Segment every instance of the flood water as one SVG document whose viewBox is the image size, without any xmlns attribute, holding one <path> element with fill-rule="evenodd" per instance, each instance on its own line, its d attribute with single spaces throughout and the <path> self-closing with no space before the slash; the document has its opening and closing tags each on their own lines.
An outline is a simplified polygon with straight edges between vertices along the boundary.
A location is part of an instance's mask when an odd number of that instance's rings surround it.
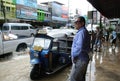
<svg viewBox="0 0 120 81">
<path fill-rule="evenodd" d="M 93 54 L 92 61 L 90 61 L 88 67 L 86 77 L 86 81 L 120 81 L 120 48 L 118 44 L 116 48 L 114 48 L 107 44 L 106 43 L 103 47 L 101 52 L 95 52 L 95 50 L 92 54 L 91 52 L 92 56 Z M 12 55 L 7 56 L 9 57 L 0 58 L 0 81 L 31 81 L 29 76 L 31 68 L 30 61 L 29 63 L 30 58 L 29 60 L 29 55 L 24 53 L 22 54 L 16 54 L 16 53 Z M 69 66 L 67 67 L 62 70 L 61 71 L 49 76 L 45 76 L 45 77 L 39 80 L 36 81 L 66 81 L 69 75 L 71 68 L 71 66 Z"/>
</svg>

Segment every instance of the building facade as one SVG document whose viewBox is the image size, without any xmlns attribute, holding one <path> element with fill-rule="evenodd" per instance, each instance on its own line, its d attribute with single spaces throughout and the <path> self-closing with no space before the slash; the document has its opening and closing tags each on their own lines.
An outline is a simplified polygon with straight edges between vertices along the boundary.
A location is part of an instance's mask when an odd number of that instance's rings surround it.
<svg viewBox="0 0 120 81">
<path fill-rule="evenodd" d="M 1 0 L 0 4 L 1 6 L 0 6 L 0 20 L 3 20 L 4 19 L 4 14 L 7 20 L 12 20 L 13 19 L 13 20 L 16 19 L 16 5 L 15 5 L 15 0 Z M 3 11 L 5 11 L 3 12 Z M 6 12 L 4 13 L 4 12 Z"/>
<path fill-rule="evenodd" d="M 51 2 L 44 3 L 48 5 L 45 6 L 37 4 L 37 0 L 1 0 L 0 5 L 1 5 L 0 8 L 0 21 L 5 20 L 6 18 L 7 22 L 21 22 L 21 21 L 25 22 L 29 21 L 30 23 L 32 22 L 36 23 L 34 22 L 40 23 L 40 25 L 45 25 L 41 23 L 49 23 L 47 24 L 55 27 L 59 27 L 65 25 L 68 20 L 68 11 L 67 7 L 66 7 L 61 3 L 55 1 Z"/>
<path fill-rule="evenodd" d="M 43 22 L 50 22 L 51 16 L 51 14 L 48 10 L 48 6 L 44 6 L 46 5 L 42 6 L 44 5 L 38 5 L 37 12 L 37 20 Z"/>
<path fill-rule="evenodd" d="M 51 14 L 51 26 L 55 28 L 62 27 L 60 26 L 65 26 L 68 21 L 68 9 L 69 8 L 65 7 L 65 5 L 56 1 L 51 1 L 53 2 L 44 2 L 41 4 L 47 5 L 49 7 L 49 11 Z"/>
</svg>

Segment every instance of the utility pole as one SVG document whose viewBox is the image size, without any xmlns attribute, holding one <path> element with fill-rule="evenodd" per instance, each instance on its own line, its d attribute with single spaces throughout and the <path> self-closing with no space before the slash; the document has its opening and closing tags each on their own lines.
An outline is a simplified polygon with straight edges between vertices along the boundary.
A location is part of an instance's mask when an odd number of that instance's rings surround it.
<svg viewBox="0 0 120 81">
<path fill-rule="evenodd" d="M 50 20 L 50 26 L 53 27 L 52 24 L 53 23 L 52 18 L 52 3 L 50 2 L 48 2 L 48 10 L 49 8 L 48 12 L 49 11 L 51 15 Z"/>
<path fill-rule="evenodd" d="M 68 29 L 69 27 L 69 6 L 70 8 L 69 4 L 69 0 L 68 1 L 68 20 L 67 25 L 68 23 Z"/>
<path fill-rule="evenodd" d="M 100 27 L 102 30 L 102 15 L 100 13 Z"/>
<path fill-rule="evenodd" d="M 3 0 L 1 0 L 1 11 L 3 12 L 4 18 L 4 22 L 7 22 L 6 16 L 5 7 L 3 3 Z"/>
</svg>

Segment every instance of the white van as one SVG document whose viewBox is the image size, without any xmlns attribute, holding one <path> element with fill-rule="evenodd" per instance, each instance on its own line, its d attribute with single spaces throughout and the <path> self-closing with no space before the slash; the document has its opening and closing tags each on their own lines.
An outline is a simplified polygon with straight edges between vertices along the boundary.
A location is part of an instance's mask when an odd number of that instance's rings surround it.
<svg viewBox="0 0 120 81">
<path fill-rule="evenodd" d="M 9 33 L 14 34 L 20 36 L 34 36 L 35 35 L 37 31 L 36 30 L 32 25 L 25 23 L 4 23 L 2 27 L 2 31 L 5 33 Z"/>
</svg>

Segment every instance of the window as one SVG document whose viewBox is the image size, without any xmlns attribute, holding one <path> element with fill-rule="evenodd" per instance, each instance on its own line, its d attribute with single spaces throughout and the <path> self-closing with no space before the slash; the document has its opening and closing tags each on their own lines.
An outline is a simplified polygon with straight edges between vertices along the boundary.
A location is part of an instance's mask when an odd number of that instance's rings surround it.
<svg viewBox="0 0 120 81">
<path fill-rule="evenodd" d="M 9 30 L 9 26 L 4 26 L 3 25 L 2 30 Z"/>
<path fill-rule="evenodd" d="M 33 46 L 33 48 L 37 46 L 38 47 L 40 48 L 41 47 L 44 49 L 48 49 L 51 43 L 51 40 L 50 39 L 42 38 L 35 38 L 34 42 L 32 48 Z"/>
<path fill-rule="evenodd" d="M 40 15 L 38 11 L 37 15 L 39 16 Z"/>
<path fill-rule="evenodd" d="M 54 52 L 58 52 L 58 48 L 59 42 L 53 42 L 52 51 Z"/>
<path fill-rule="evenodd" d="M 21 26 L 21 30 L 27 30 L 28 28 L 28 26 Z"/>
<path fill-rule="evenodd" d="M 11 30 L 20 30 L 20 26 L 11 26 Z"/>
<path fill-rule="evenodd" d="M 6 7 L 6 11 L 9 12 L 10 12 L 10 7 Z"/>
<path fill-rule="evenodd" d="M 11 8 L 11 11 L 14 12 L 15 12 L 15 8 Z"/>
<path fill-rule="evenodd" d="M 41 17 L 41 13 L 39 13 L 40 15 Z"/>
<path fill-rule="evenodd" d="M 30 29 L 36 29 L 32 26 L 30 26 Z"/>
<path fill-rule="evenodd" d="M 47 16 L 46 12 L 45 14 L 45 18 Z"/>
</svg>

